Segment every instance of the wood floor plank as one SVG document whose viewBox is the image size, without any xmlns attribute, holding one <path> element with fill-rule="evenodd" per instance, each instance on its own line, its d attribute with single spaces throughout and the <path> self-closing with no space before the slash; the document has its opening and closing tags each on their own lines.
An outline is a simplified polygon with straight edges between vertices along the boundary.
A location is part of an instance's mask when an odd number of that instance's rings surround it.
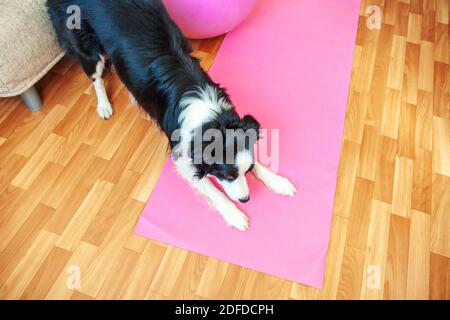
<svg viewBox="0 0 450 320">
<path fill-rule="evenodd" d="M 239 298 L 245 300 L 287 300 L 291 295 L 292 283 L 286 280 L 282 280 L 276 277 L 265 274 L 251 272 L 250 275 L 253 279 L 246 278 L 246 285 L 242 294 Z"/>
<path fill-rule="evenodd" d="M 83 236 L 83 240 L 97 246 L 101 246 L 111 229 L 117 219 L 120 212 L 125 205 L 131 191 L 134 187 L 140 175 L 128 170 L 123 172 L 121 177 L 118 182 L 114 187 L 112 191 L 102 207 L 91 222 L 88 229 L 86 231 Z"/>
<path fill-rule="evenodd" d="M 432 154 L 431 152 L 421 148 L 415 148 L 415 156 L 413 174 L 412 204 L 411 207 L 415 210 L 430 214 L 432 205 Z"/>
<path fill-rule="evenodd" d="M 410 228 L 409 252 L 408 267 L 407 290 L 407 298 L 413 300 L 426 300 L 429 296 L 430 263 L 430 242 L 431 238 L 430 215 L 414 210 L 412 212 Z"/>
<path fill-rule="evenodd" d="M 141 178 L 138 181 L 132 193 L 132 198 L 142 202 L 146 202 L 150 197 L 152 191 L 161 173 L 167 159 L 168 155 L 168 146 L 165 139 L 159 142 L 159 144 L 154 154 L 153 153 L 152 161 L 150 161 L 142 174 Z"/>
<path fill-rule="evenodd" d="M 366 93 L 361 93 L 351 90 L 349 96 L 346 119 L 344 133 L 344 141 L 353 141 L 359 144 L 362 142 L 363 137 L 366 114 L 369 107 L 370 99 L 369 101 L 370 96 Z"/>
<path fill-rule="evenodd" d="M 385 104 L 385 95 L 381 94 L 373 94 L 376 93 L 383 92 L 387 85 L 391 52 L 392 48 L 394 29 L 392 26 L 387 25 L 383 25 L 380 31 L 379 40 L 377 49 L 374 69 L 371 90 L 370 94 L 368 94 L 370 102 L 368 105 L 364 123 L 373 127 L 380 128 L 382 123 Z M 359 114 L 364 114 L 361 110 Z"/>
<path fill-rule="evenodd" d="M 405 65 L 406 51 L 406 37 L 395 34 L 393 38 L 393 42 L 391 54 L 391 62 L 389 67 L 389 71 L 387 85 L 390 88 L 396 90 L 402 90 L 403 84 L 403 77 Z"/>
<path fill-rule="evenodd" d="M 222 286 L 228 269 L 228 264 L 217 259 L 209 258 L 207 261 L 206 265 L 196 291 L 196 295 L 209 299 L 213 299 L 217 297 L 217 294 Z"/>
<path fill-rule="evenodd" d="M 8 161 L 0 169 L 0 192 L 2 192 L 9 186 L 11 182 L 18 174 L 23 168 L 29 159 L 17 154 L 13 154 Z"/>
<path fill-rule="evenodd" d="M 115 262 L 107 277 L 104 282 L 102 287 L 99 292 L 96 296 L 96 298 L 101 299 L 108 299 L 106 300 L 118 299 L 122 296 L 126 289 L 139 259 L 139 254 L 129 249 L 123 248 L 121 254 Z"/>
<path fill-rule="evenodd" d="M 25 189 L 29 188 L 45 167 L 53 158 L 57 151 L 63 143 L 63 138 L 53 134 L 51 134 L 33 155 L 28 161 L 27 163 L 12 181 L 11 185 Z"/>
<path fill-rule="evenodd" d="M 450 300 L 450 258 L 431 253 L 430 266 L 430 299 L 435 300 Z"/>
<path fill-rule="evenodd" d="M 434 117 L 433 122 L 433 142 L 436 147 L 433 148 L 433 172 L 450 177 L 450 120 L 444 119 L 445 118 Z"/>
<path fill-rule="evenodd" d="M 401 91 L 387 88 L 385 94 L 386 94 L 385 103 L 382 121 L 381 133 L 385 136 L 389 137 L 393 139 L 397 139 L 398 135 L 400 119 L 401 105 L 402 100 Z"/>
<path fill-rule="evenodd" d="M 29 217 L 20 228 L 3 251 L 1 251 L 0 258 L 0 278 L 1 282 L 5 281 L 7 277 L 17 265 L 20 260 L 25 254 L 35 240 L 42 228 L 54 213 L 54 209 L 43 205 L 39 204 L 33 211 Z"/>
<path fill-rule="evenodd" d="M 349 217 L 352 203 L 352 198 L 348 197 L 348 191 L 354 191 L 359 161 L 360 151 L 360 145 L 351 141 L 346 140 L 344 142 L 342 151 L 343 155 L 341 158 L 338 175 L 334 213 L 342 217 Z"/>
<path fill-rule="evenodd" d="M 179 276 L 176 281 L 174 288 L 170 296 L 179 299 L 187 300 L 194 299 L 198 299 L 199 297 L 196 293 L 198 286 L 200 282 L 203 271 L 205 268 L 209 257 L 207 257 L 189 252 L 184 263 Z"/>
<path fill-rule="evenodd" d="M 102 158 L 110 161 L 121 144 L 129 135 L 130 130 L 134 127 L 137 117 L 135 110 L 131 108 L 127 108 L 124 116 L 112 127 L 107 136 L 102 142 L 99 146 L 97 150 L 96 155 Z"/>
<path fill-rule="evenodd" d="M 418 102 L 416 112 L 416 120 L 415 141 L 415 145 L 426 150 L 431 151 L 433 142 L 433 104 L 434 98 L 432 93 L 425 92 L 419 90 L 418 95 Z"/>
<path fill-rule="evenodd" d="M 367 180 L 375 181 L 376 169 L 376 161 L 378 157 L 380 138 L 380 132 L 379 128 L 369 126 L 365 126 L 363 138 L 360 153 L 359 159 L 358 176 Z"/>
<path fill-rule="evenodd" d="M 63 268 L 69 259 L 72 253 L 71 252 L 57 247 L 53 247 L 49 254 L 36 273 L 19 299 L 26 300 L 40 300 L 44 299 L 51 288 L 52 284 L 57 278 L 59 273 L 64 272 Z"/>
<path fill-rule="evenodd" d="M 353 196 L 353 200 L 349 220 L 346 241 L 346 245 L 359 249 L 363 251 L 366 250 L 369 225 L 373 193 L 373 182 L 358 177 L 356 181 L 355 191 Z"/>
<path fill-rule="evenodd" d="M 411 214 L 411 200 L 412 196 L 413 174 L 413 160 L 398 156 L 397 155 L 396 160 L 394 179 L 393 193 L 392 208 L 392 212 L 400 216 L 407 218 L 409 218 Z"/>
<path fill-rule="evenodd" d="M 38 112 L 31 114 L 24 108 L 22 108 L 21 103 L 13 102 L 14 106 L 12 112 L 9 113 L 6 118 L 3 119 L 0 128 L 0 136 L 8 139 L 2 146 L 0 150 L 0 155 L 4 156 L 14 152 L 18 145 L 23 141 L 24 137 L 26 137 L 38 126 L 40 122 L 46 115 L 42 112 Z M 6 148 L 6 146 L 10 146 L 10 149 Z"/>
<path fill-rule="evenodd" d="M 439 62 L 435 62 L 434 85 L 434 94 L 433 115 L 440 118 L 446 119 L 450 121 L 450 75 L 449 71 L 450 69 L 448 64 L 441 63 Z"/>
<path fill-rule="evenodd" d="M 56 208 L 55 214 L 46 225 L 45 229 L 60 235 L 62 234 L 81 205 L 91 189 L 99 177 L 106 164 L 104 159 L 94 157 L 89 159 L 88 166 L 82 171 L 77 171 L 82 174 L 78 176 L 81 178 L 77 179 L 77 183 L 71 187 L 70 191 L 66 195 L 61 197 L 60 203 Z"/>
<path fill-rule="evenodd" d="M 69 109 L 67 107 L 60 105 L 56 105 L 46 116 L 39 124 L 21 144 L 19 144 L 15 152 L 19 154 L 28 158 L 32 156 L 39 147 L 48 137 L 53 130 L 63 118 L 67 113 Z M 60 137 L 55 135 L 54 135 L 54 137 Z"/>
<path fill-rule="evenodd" d="M 158 293 L 166 296 L 170 296 L 175 288 L 176 281 L 179 276 L 188 255 L 188 251 L 172 247 L 169 247 L 165 253 L 158 270 L 155 275 L 151 285 L 149 291 Z"/>
<path fill-rule="evenodd" d="M 79 291 L 95 298 L 101 289 L 106 278 L 113 265 L 114 261 L 118 258 L 123 246 L 124 246 L 129 235 L 133 230 L 140 212 L 142 211 L 144 204 L 143 204 L 132 199 L 128 199 L 119 214 L 116 220 L 102 245 L 99 249 L 95 260 L 91 263 L 83 274 L 82 279 L 83 286 Z"/>
<path fill-rule="evenodd" d="M 448 24 L 438 23 L 436 24 L 435 37 L 435 45 L 436 45 L 434 54 L 434 58 L 436 62 L 439 62 L 447 64 L 449 63 L 449 50 L 448 45 L 449 37 L 448 28 Z"/>
<path fill-rule="evenodd" d="M 53 282 L 51 287 L 45 298 L 51 300 L 70 299 L 74 293 L 79 292 L 78 290 L 82 289 L 84 285 L 82 278 L 88 268 L 96 258 L 99 248 L 84 242 L 81 242 L 75 250 L 61 272 L 58 275 L 57 279 Z M 80 279 L 81 282 L 77 283 L 77 275 Z M 80 274 L 76 274 L 79 270 Z M 69 278 L 71 277 L 76 277 L 73 279 Z M 80 288 L 76 286 L 80 284 Z"/>
<path fill-rule="evenodd" d="M 426 41 L 433 42 L 435 38 L 436 11 L 435 10 L 434 6 L 435 2 L 434 0 L 423 0 L 423 9 L 422 14 L 423 18 L 422 27 L 422 33 L 421 38 Z"/>
<path fill-rule="evenodd" d="M 433 92 L 434 67 L 434 43 L 427 41 L 421 41 L 420 48 L 419 76 L 418 83 L 418 89 L 429 92 Z"/>
<path fill-rule="evenodd" d="M 404 86 L 403 88 L 404 92 L 405 100 L 408 104 L 417 105 L 418 91 L 418 80 L 419 72 L 418 65 L 419 67 L 420 50 L 420 46 L 416 44 L 407 43 L 406 52 L 406 56 L 404 74 Z"/>
<path fill-rule="evenodd" d="M 398 148 L 398 155 L 410 159 L 414 159 L 415 155 L 415 137 L 416 115 L 416 106 L 411 104 L 403 103 L 401 106 L 399 127 L 398 142 L 397 144 Z"/>
<path fill-rule="evenodd" d="M 436 22 L 438 23 L 447 24 L 448 26 L 449 22 L 449 4 L 448 0 L 436 0 Z"/>
<path fill-rule="evenodd" d="M 361 299 L 368 300 L 380 300 L 383 296 L 383 288 L 382 284 L 384 283 L 386 268 L 387 250 L 389 237 L 390 215 L 390 205 L 379 201 L 373 201 L 372 203 L 368 238 L 366 255 L 365 256 L 363 277 L 361 285 Z"/>
<path fill-rule="evenodd" d="M 120 179 L 122 173 L 127 166 L 130 160 L 133 155 L 134 151 L 140 144 L 146 135 L 151 135 L 152 131 L 149 129 L 152 125 L 149 121 L 139 118 L 135 122 L 126 139 L 123 140 L 121 144 L 117 149 L 114 155 L 110 160 L 101 177 L 103 179 L 115 183 Z M 150 149 L 154 146 L 150 144 L 145 146 Z"/>
<path fill-rule="evenodd" d="M 146 238 L 136 234 L 130 234 L 125 245 L 125 248 L 134 251 L 138 253 L 143 253 L 145 249 L 150 241 L 150 240 Z"/>
<path fill-rule="evenodd" d="M 411 43 L 418 44 L 420 44 L 421 39 L 422 21 L 422 15 L 414 13 L 410 13 L 409 18 L 408 28 L 407 41 Z"/>
<path fill-rule="evenodd" d="M 5 282 L 4 282 L 0 288 L 0 299 L 18 299 L 23 293 L 44 260 L 52 249 L 57 239 L 57 235 L 51 233 L 44 230 L 42 230 L 39 234 L 35 241 Z"/>
<path fill-rule="evenodd" d="M 388 137 L 382 136 L 380 143 L 380 151 L 378 155 L 376 173 L 374 189 L 374 199 L 387 203 L 392 203 L 393 193 L 394 179 L 396 158 L 397 152 L 397 141 Z"/>
<path fill-rule="evenodd" d="M 342 263 L 340 275 L 340 279 L 338 289 L 337 300 L 355 300 L 360 299 L 361 293 L 361 284 L 363 279 L 364 267 L 365 251 L 354 247 L 347 245 L 345 247 Z"/>
<path fill-rule="evenodd" d="M 433 174 L 433 185 L 432 204 L 431 237 L 431 251 L 433 252 L 450 258 L 450 214 L 449 216 L 450 208 L 450 177 L 444 176 L 437 174 Z"/>
<path fill-rule="evenodd" d="M 121 299 L 131 300 L 136 299 L 141 299 L 146 296 L 149 291 L 150 287 L 163 258 L 165 254 L 166 248 L 152 242 L 150 242 L 140 257 L 134 272 L 126 290 L 121 297 Z"/>
<path fill-rule="evenodd" d="M 104 181 L 98 180 L 96 182 L 72 218 L 70 222 L 66 227 L 55 245 L 63 249 L 69 251 L 73 251 L 78 244 L 93 219 L 111 193 L 114 187 L 114 184 Z"/>
<path fill-rule="evenodd" d="M 6 246 L 10 244 L 11 239 L 15 236 L 16 232 L 21 228 L 39 204 L 48 187 L 56 178 L 62 170 L 61 166 L 49 163 L 28 190 L 21 195 L 21 198 L 15 199 L 14 203 L 4 215 L 7 216 L 0 226 L 0 251 L 4 250 Z"/>
<path fill-rule="evenodd" d="M 75 187 L 77 186 L 81 178 L 79 174 L 80 172 L 84 172 L 91 163 L 91 158 L 89 157 L 93 154 L 93 150 L 90 146 L 82 145 L 76 153 L 72 159 L 65 167 L 63 171 L 56 180 L 50 187 L 43 199 L 42 203 L 54 208 L 58 208 L 66 195 Z"/>
<path fill-rule="evenodd" d="M 401 216 L 391 215 L 389 233 L 388 252 L 386 264 L 386 272 L 383 293 L 383 299 L 393 299 L 395 300 L 407 298 L 407 284 L 408 264 L 409 250 L 410 228 L 410 220 Z"/>
</svg>

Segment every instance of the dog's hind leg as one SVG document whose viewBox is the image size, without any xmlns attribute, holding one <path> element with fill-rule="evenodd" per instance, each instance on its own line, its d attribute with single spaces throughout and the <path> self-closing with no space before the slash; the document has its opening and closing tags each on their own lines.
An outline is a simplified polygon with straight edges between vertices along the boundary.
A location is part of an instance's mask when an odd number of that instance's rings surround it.
<svg viewBox="0 0 450 320">
<path fill-rule="evenodd" d="M 106 119 L 110 118 L 113 112 L 112 108 L 107 96 L 102 76 L 105 68 L 104 48 L 87 20 L 82 20 L 80 26 L 76 28 L 69 28 L 66 20 L 67 18 L 66 11 L 68 6 L 75 1 L 65 0 L 48 0 L 47 4 L 49 11 L 53 26 L 57 34 L 58 41 L 62 48 L 70 55 L 74 57 L 83 68 L 88 77 L 92 78 L 98 101 L 97 112 L 102 119 Z"/>
<path fill-rule="evenodd" d="M 90 26 L 87 22 L 83 22 L 81 29 L 77 30 L 65 30 L 64 38 L 60 41 L 69 53 L 74 56 L 83 68 L 87 76 L 90 77 L 93 82 L 98 102 L 97 109 L 98 115 L 103 119 L 109 119 L 113 113 L 112 107 L 107 95 L 103 78 L 106 65 L 106 60 L 103 47 Z"/>
<path fill-rule="evenodd" d="M 83 56 L 79 56 L 78 59 L 84 70 L 86 74 L 90 77 L 93 82 L 94 87 L 98 102 L 97 107 L 97 112 L 100 118 L 106 120 L 110 118 L 113 114 L 113 110 L 110 102 L 107 95 L 103 78 L 103 75 L 105 68 L 106 61 L 103 55 L 99 53 L 96 59 L 89 57 Z"/>
<path fill-rule="evenodd" d="M 103 55 L 99 55 L 99 59 L 96 63 L 95 68 L 95 72 L 91 76 L 94 86 L 98 102 L 97 107 L 97 112 L 100 117 L 105 120 L 109 119 L 113 114 L 113 110 L 110 102 L 107 95 L 103 79 L 103 74 L 105 67 L 105 59 Z"/>
<path fill-rule="evenodd" d="M 258 162 L 256 162 L 253 169 L 253 174 L 266 185 L 266 186 L 277 194 L 290 197 L 293 197 L 297 191 L 295 187 L 287 178 L 280 176 L 273 172 L 268 169 Z"/>
</svg>

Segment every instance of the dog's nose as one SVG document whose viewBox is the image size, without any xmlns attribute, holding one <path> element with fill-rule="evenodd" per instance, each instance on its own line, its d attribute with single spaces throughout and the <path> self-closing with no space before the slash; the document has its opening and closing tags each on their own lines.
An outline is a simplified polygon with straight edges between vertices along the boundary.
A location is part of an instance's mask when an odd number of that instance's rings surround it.
<svg viewBox="0 0 450 320">
<path fill-rule="evenodd" d="M 241 203 L 245 203 L 249 202 L 250 198 L 251 197 L 247 197 L 239 200 Z"/>
</svg>

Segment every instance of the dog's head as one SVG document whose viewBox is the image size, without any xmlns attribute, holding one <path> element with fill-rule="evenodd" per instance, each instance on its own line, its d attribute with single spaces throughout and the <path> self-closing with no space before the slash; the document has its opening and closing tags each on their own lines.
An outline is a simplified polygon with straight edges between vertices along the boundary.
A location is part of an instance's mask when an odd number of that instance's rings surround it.
<svg viewBox="0 0 450 320">
<path fill-rule="evenodd" d="M 252 116 L 248 115 L 241 119 L 234 113 L 224 113 L 214 120 L 202 126 L 202 130 L 195 131 L 191 145 L 191 155 L 196 176 L 201 179 L 208 175 L 215 177 L 226 193 L 232 200 L 244 203 L 248 202 L 250 198 L 248 185 L 246 178 L 246 174 L 252 170 L 255 162 L 254 147 L 259 137 L 260 125 Z"/>
</svg>

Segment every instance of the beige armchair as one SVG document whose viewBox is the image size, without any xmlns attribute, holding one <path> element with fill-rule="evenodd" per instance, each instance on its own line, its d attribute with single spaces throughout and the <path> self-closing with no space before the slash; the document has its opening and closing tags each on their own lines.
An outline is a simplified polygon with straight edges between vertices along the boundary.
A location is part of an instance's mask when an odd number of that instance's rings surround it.
<svg viewBox="0 0 450 320">
<path fill-rule="evenodd" d="M 33 111 L 39 109 L 42 104 L 38 94 L 33 86 L 38 81 L 65 55 L 57 43 L 55 34 L 48 18 L 45 4 L 47 0 L 0 0 L 0 97 L 7 97 L 21 95 L 25 104 Z"/>
</svg>

